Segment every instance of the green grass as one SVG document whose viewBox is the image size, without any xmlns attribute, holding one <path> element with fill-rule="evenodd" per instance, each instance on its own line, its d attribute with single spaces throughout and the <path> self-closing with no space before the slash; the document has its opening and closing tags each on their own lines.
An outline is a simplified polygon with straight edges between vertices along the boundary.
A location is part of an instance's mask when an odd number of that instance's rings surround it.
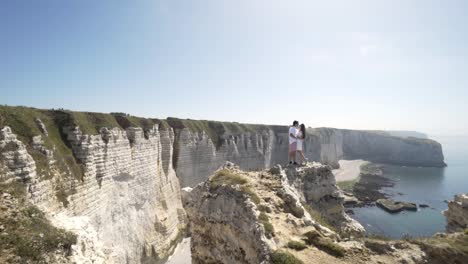
<svg viewBox="0 0 468 264">
<path fill-rule="evenodd" d="M 44 214 L 37 207 L 30 205 L 20 207 L 19 213 L 15 218 L 9 217 L 0 218 L 0 224 L 4 226 L 5 232 L 9 234 L 0 236 L 0 251 L 11 251 L 25 262 L 45 262 L 44 256 L 48 253 L 52 253 L 59 249 L 69 253 L 71 249 L 71 245 L 76 244 L 76 235 L 61 229 L 55 228 L 47 219 Z"/>
<path fill-rule="evenodd" d="M 145 132 L 151 129 L 155 126 L 154 125 L 158 124 L 160 130 L 166 129 L 170 127 L 168 123 L 164 120 L 151 118 L 145 118 L 137 117 L 120 113 L 111 113 L 114 117 L 117 123 L 124 129 L 128 128 L 129 127 L 141 127 Z"/>
<path fill-rule="evenodd" d="M 258 205 L 257 204 L 257 209 L 261 212 L 266 212 L 270 213 L 271 212 L 271 208 L 266 205 L 262 204 Z"/>
<path fill-rule="evenodd" d="M 175 129 L 179 129 L 188 128 L 191 132 L 200 133 L 204 131 L 208 136 L 211 140 L 217 149 L 222 145 L 223 141 L 222 136 L 225 132 L 224 126 L 219 122 L 203 120 L 180 119 L 176 118 L 172 118 L 168 117 L 167 120 L 168 124 Z"/>
<path fill-rule="evenodd" d="M 18 148 L 16 144 L 12 142 L 8 142 L 3 148 L 0 148 L 0 154 L 6 152 L 18 150 L 16 149 Z"/>
<path fill-rule="evenodd" d="M 304 249 L 308 247 L 302 242 L 300 241 L 290 241 L 287 243 L 287 247 L 298 251 L 304 250 Z"/>
<path fill-rule="evenodd" d="M 310 231 L 304 234 L 306 244 L 311 245 L 312 245 L 325 252 L 326 252 L 331 255 L 338 257 L 343 257 L 345 254 L 345 249 L 339 245 L 335 243 L 330 239 L 321 235 L 321 234 L 316 231 Z"/>
<path fill-rule="evenodd" d="M 257 204 L 256 205 L 260 204 L 261 200 L 257 194 L 248 186 L 241 186 L 241 191 L 249 195 L 249 196 L 253 203 Z"/>
<path fill-rule="evenodd" d="M 212 188 L 216 189 L 223 185 L 235 185 L 237 184 L 242 185 L 247 183 L 248 181 L 246 178 L 228 169 L 223 169 L 218 171 L 217 171 L 214 176 L 210 179 L 210 183 Z"/>
<path fill-rule="evenodd" d="M 444 237 L 419 238 L 410 240 L 409 242 L 418 244 L 421 248 L 427 255 L 430 263 L 465 263 L 468 258 L 468 236 L 465 231 L 465 233 L 461 233 Z"/>
<path fill-rule="evenodd" d="M 392 239 L 384 235 L 380 234 L 366 234 L 366 238 L 377 240 L 388 241 L 392 240 Z"/>
<path fill-rule="evenodd" d="M 336 231 L 336 228 L 331 225 L 320 213 L 307 204 L 303 202 L 303 206 L 306 210 L 317 223 L 330 229 L 331 230 Z"/>
<path fill-rule="evenodd" d="M 234 122 L 224 122 L 204 120 L 200 120 L 182 119 L 169 117 L 167 119 L 167 123 L 176 130 L 187 128 L 192 132 L 200 133 L 204 131 L 218 150 L 224 141 L 224 135 L 227 134 L 238 135 L 242 133 L 251 132 L 257 132 L 268 127 L 263 125 L 247 124 L 242 124 Z"/>
<path fill-rule="evenodd" d="M 352 192 L 355 184 L 359 181 L 359 177 L 356 177 L 358 178 L 352 180 L 346 181 L 337 182 L 337 185 L 341 190 L 349 192 Z"/>
<path fill-rule="evenodd" d="M 296 258 L 295 256 L 288 252 L 277 250 L 270 255 L 271 263 L 274 264 L 304 264 L 304 262 Z"/>
<path fill-rule="evenodd" d="M 260 204 L 261 200 L 257 194 L 247 185 L 248 181 L 245 177 L 234 172 L 228 169 L 223 169 L 216 172 L 214 176 L 210 180 L 210 186 L 212 190 L 216 190 L 223 185 L 241 185 L 240 190 L 248 195 L 254 204 L 255 203 L 256 205 Z"/>
<path fill-rule="evenodd" d="M 468 229 L 465 229 L 464 232 L 465 235 L 468 235 Z"/>
<path fill-rule="evenodd" d="M 8 193 L 13 196 L 18 198 L 21 201 L 25 200 L 26 196 L 26 188 L 24 184 L 20 182 L 16 181 L 13 181 L 8 183 L 2 182 L 0 182 L 0 193 L 5 192 L 3 193 Z"/>
<path fill-rule="evenodd" d="M 272 224 L 270 222 L 268 215 L 267 215 L 263 212 L 261 212 L 258 217 L 259 221 L 263 226 L 265 231 L 265 236 L 266 234 L 267 238 L 271 238 L 274 237 L 274 228 Z"/>
<path fill-rule="evenodd" d="M 304 211 L 301 207 L 297 206 L 294 204 L 289 204 L 285 202 L 284 201 L 282 205 L 284 212 L 290 213 L 296 217 L 298 218 L 302 218 L 304 215 Z"/>
</svg>

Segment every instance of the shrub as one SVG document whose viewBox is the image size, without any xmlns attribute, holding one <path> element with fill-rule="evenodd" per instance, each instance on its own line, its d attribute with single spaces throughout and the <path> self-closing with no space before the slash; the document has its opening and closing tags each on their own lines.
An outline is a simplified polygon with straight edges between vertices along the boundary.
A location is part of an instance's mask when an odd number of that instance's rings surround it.
<svg viewBox="0 0 468 264">
<path fill-rule="evenodd" d="M 37 263 L 45 263 L 44 258 L 46 254 L 55 252 L 60 249 L 67 253 L 71 251 L 71 245 L 76 244 L 77 238 L 75 234 L 54 227 L 40 210 L 36 206 L 24 206 L 16 217 L 2 218 L 0 222 L 8 232 L 8 236 L 0 236 L 0 251 L 12 251 L 16 255 L 26 262 Z"/>
<path fill-rule="evenodd" d="M 299 251 L 304 249 L 308 247 L 302 242 L 300 241 L 289 241 L 287 245 L 287 247 L 292 249 L 297 250 Z"/>
<path fill-rule="evenodd" d="M 388 241 L 392 239 L 388 237 L 383 234 L 369 234 L 365 236 L 367 237 L 366 238 L 377 240 L 381 240 Z"/>
<path fill-rule="evenodd" d="M 282 251 L 276 250 L 278 251 L 273 252 L 270 257 L 271 257 L 271 263 L 276 264 L 303 264 L 304 262 L 296 258 L 295 256 L 288 252 Z"/>
<path fill-rule="evenodd" d="M 227 169 L 223 169 L 218 171 L 217 171 L 215 175 L 210 179 L 211 186 L 216 189 L 224 184 L 227 185 L 235 185 L 237 184 L 242 185 L 247 183 L 249 181 L 242 176 L 233 172 L 233 171 Z"/>
<path fill-rule="evenodd" d="M 260 205 L 257 206 L 257 207 L 259 211 L 264 212 L 271 213 L 272 211 L 270 207 L 266 205 L 262 204 Z"/>
<path fill-rule="evenodd" d="M 313 245 L 319 249 L 326 252 L 331 255 L 338 257 L 343 257 L 345 254 L 345 249 L 339 245 L 335 243 L 330 239 L 326 237 L 324 237 L 319 233 L 316 231 L 310 231 L 304 234 L 305 238 L 305 242 L 309 245 Z"/>
<path fill-rule="evenodd" d="M 251 201 L 258 205 L 261 201 L 259 197 L 252 189 L 247 186 L 241 186 L 241 191 L 242 191 L 250 196 Z"/>
<path fill-rule="evenodd" d="M 265 231 L 265 235 L 269 238 L 273 237 L 274 235 L 274 230 L 273 226 L 269 221 L 269 217 L 263 212 L 261 212 L 258 218 L 260 222 L 263 226 Z"/>
</svg>

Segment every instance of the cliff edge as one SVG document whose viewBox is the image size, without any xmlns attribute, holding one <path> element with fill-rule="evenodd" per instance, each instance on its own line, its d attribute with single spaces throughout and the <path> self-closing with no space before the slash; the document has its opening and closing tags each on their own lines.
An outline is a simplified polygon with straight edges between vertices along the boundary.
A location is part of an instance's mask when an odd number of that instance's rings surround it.
<svg viewBox="0 0 468 264">
<path fill-rule="evenodd" d="M 426 254 L 418 245 L 405 241 L 385 241 L 361 237 L 363 229 L 359 224 L 350 220 L 342 210 L 341 201 L 331 197 L 338 195 L 333 183 L 327 176 L 330 171 L 330 167 L 319 164 L 311 164 L 298 168 L 284 168 L 278 167 L 258 172 L 246 172 L 233 165 L 228 163 L 205 182 L 200 184 L 184 196 L 184 203 L 190 222 L 190 230 L 192 237 L 192 263 L 426 263 Z M 293 186 L 303 186 L 300 190 Z"/>
</svg>

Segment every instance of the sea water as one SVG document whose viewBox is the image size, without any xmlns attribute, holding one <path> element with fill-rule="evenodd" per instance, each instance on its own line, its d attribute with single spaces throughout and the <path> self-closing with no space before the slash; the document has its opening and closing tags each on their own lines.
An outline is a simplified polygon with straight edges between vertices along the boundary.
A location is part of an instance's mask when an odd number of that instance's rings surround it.
<svg viewBox="0 0 468 264">
<path fill-rule="evenodd" d="M 427 204 L 429 208 L 419 208 L 417 212 L 405 211 L 395 214 L 389 213 L 376 206 L 353 209 L 354 213 L 352 217 L 361 223 L 368 233 L 384 235 L 393 238 L 399 238 L 406 235 L 414 237 L 430 236 L 437 232 L 445 232 L 446 220 L 442 212 L 447 209 L 447 200 L 452 200 L 455 194 L 468 193 L 468 136 L 438 136 L 433 138 L 442 144 L 445 160 L 448 166 L 444 168 L 423 168 L 407 167 L 384 165 L 383 176 L 394 181 L 395 186 L 381 189 L 392 199 L 420 204 Z"/>
</svg>

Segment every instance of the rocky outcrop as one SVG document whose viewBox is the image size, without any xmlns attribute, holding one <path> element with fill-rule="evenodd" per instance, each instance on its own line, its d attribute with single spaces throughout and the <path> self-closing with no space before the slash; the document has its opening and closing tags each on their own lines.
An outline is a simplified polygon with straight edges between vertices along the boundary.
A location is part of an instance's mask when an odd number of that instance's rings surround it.
<svg viewBox="0 0 468 264">
<path fill-rule="evenodd" d="M 310 164 L 312 165 L 298 167 L 292 166 L 286 168 L 285 172 L 290 185 L 294 187 L 298 192 L 302 199 L 307 205 L 316 210 L 331 224 L 344 235 L 357 235 L 362 234 L 366 231 L 358 222 L 351 218 L 345 213 L 344 205 L 344 196 L 342 192 L 336 185 L 335 178 L 329 166 L 324 165 L 317 163 Z"/>
<path fill-rule="evenodd" d="M 417 211 L 417 205 L 414 203 L 398 201 L 396 201 L 389 199 L 378 199 L 376 202 L 377 205 L 388 212 L 393 213 L 397 213 L 403 210 L 416 211 Z"/>
<path fill-rule="evenodd" d="M 3 181 L 17 180 L 20 181 L 27 181 L 36 178 L 36 164 L 34 160 L 28 152 L 25 145 L 21 141 L 17 139 L 16 135 L 12 132 L 10 127 L 5 127 L 0 130 L 0 156 L 3 166 L 5 167 L 4 172 L 0 174 L 0 180 Z"/>
<path fill-rule="evenodd" d="M 190 215 L 192 263 L 268 263 L 270 251 L 264 229 L 257 221 L 258 213 L 255 209 L 255 205 L 243 191 L 239 188 L 232 188 L 229 186 L 223 186 L 210 191 L 210 184 L 204 184 L 194 189 L 191 194 L 193 198 L 192 202 L 186 202 L 186 208 Z M 203 199 L 198 199 L 198 197 L 203 197 Z"/>
<path fill-rule="evenodd" d="M 448 202 L 448 209 L 444 213 L 447 219 L 447 224 L 446 228 L 447 232 L 459 232 L 465 230 L 468 226 L 468 194 L 460 194 L 455 196 L 453 200 Z"/>
<path fill-rule="evenodd" d="M 192 255 L 192 263 L 368 263 L 425 263 L 424 254 L 418 246 L 407 242 L 367 242 L 363 240 L 345 241 L 341 239 L 339 234 L 324 226 L 321 217 L 327 210 L 317 211 L 304 203 L 305 196 L 311 196 L 315 204 L 322 203 L 327 207 L 327 201 L 320 198 L 334 188 L 327 184 L 329 167 L 317 164 L 304 166 L 298 169 L 275 167 L 270 170 L 255 172 L 246 172 L 231 164 L 227 164 L 206 181 L 184 195 L 184 205 L 190 220 L 192 239 L 191 245 Z M 292 182 L 302 182 L 301 176 L 305 178 L 321 178 L 314 181 L 327 185 L 321 188 L 310 180 L 301 185 L 317 187 L 317 193 L 307 187 L 297 191 L 288 178 L 295 177 Z M 287 258 L 290 262 L 284 262 Z"/>
<path fill-rule="evenodd" d="M 287 127 L 273 126 L 259 126 L 252 132 L 240 132 L 232 133 L 227 130 L 219 136 L 220 146 L 215 145 L 207 133 L 192 132 L 187 128 L 177 130 L 176 148 L 178 152 L 175 156 L 176 170 L 182 186 L 193 186 L 205 180 L 220 166 L 227 160 L 239 165 L 243 169 L 262 169 L 270 167 L 276 164 L 287 164 L 288 144 Z M 304 145 L 304 154 L 309 160 L 323 163 L 336 168 L 340 159 L 361 159 L 374 162 L 413 166 L 445 166 L 441 145 L 435 141 L 424 139 L 396 137 L 383 133 L 325 128 L 309 129 Z"/>
</svg>

